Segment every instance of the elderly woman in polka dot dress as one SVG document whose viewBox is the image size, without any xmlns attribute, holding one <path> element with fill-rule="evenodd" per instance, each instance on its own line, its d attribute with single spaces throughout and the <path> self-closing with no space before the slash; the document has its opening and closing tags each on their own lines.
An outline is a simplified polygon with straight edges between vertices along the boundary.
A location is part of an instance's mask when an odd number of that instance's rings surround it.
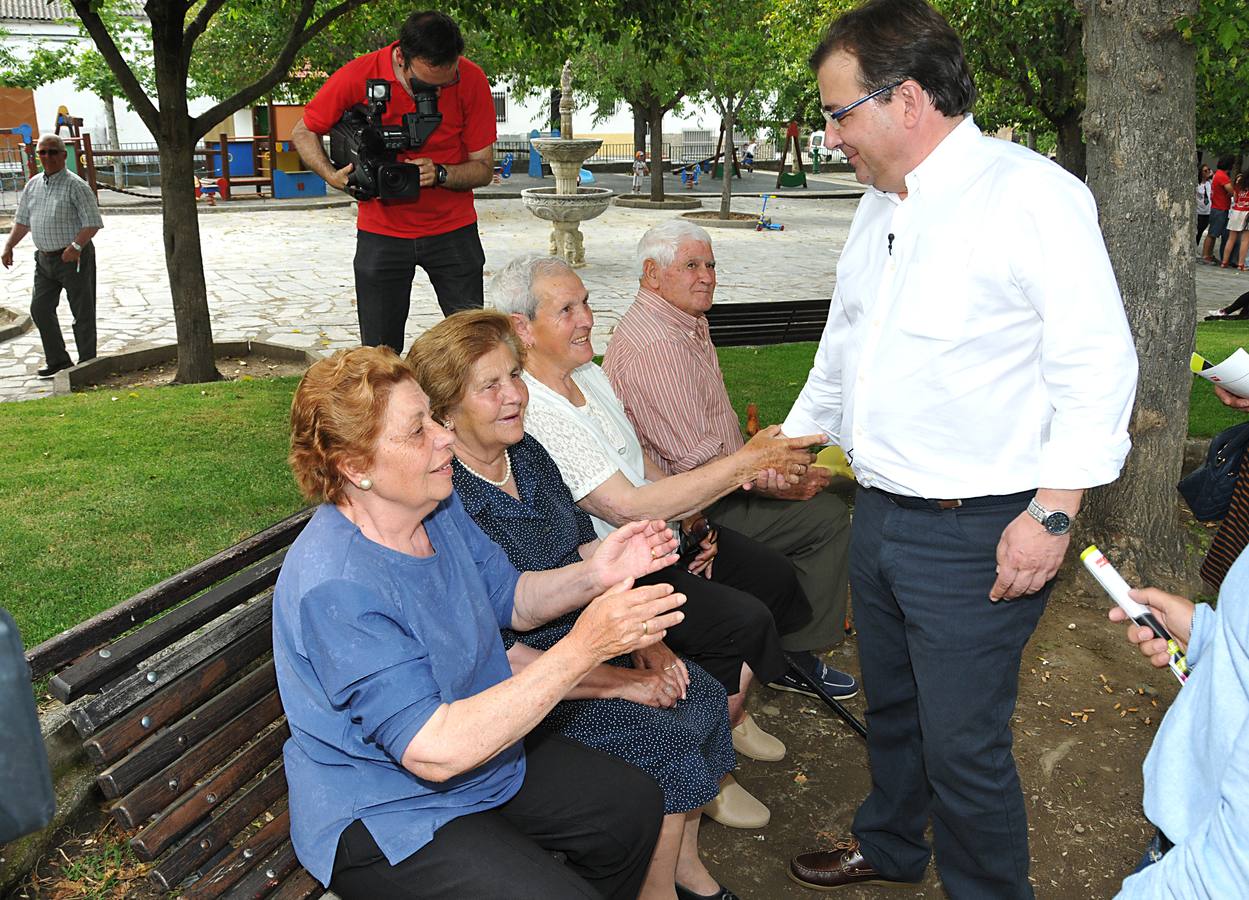
<svg viewBox="0 0 1249 900">
<path fill-rule="evenodd" d="M 408 358 L 430 396 L 432 414 L 453 425 L 456 435 L 453 483 L 466 511 L 522 571 L 546 570 L 571 563 L 592 552 L 598 541 L 589 516 L 575 506 L 553 460 L 537 440 L 524 434 L 525 385 L 521 379 L 521 347 L 506 315 L 479 310 L 460 312 L 433 327 L 414 343 Z M 548 714 L 540 728 L 555 730 L 586 745 L 627 760 L 655 777 L 665 794 L 665 816 L 641 898 L 736 898 L 710 875 L 698 855 L 698 832 L 702 807 L 716 797 L 721 779 L 735 767 L 724 686 L 695 663 L 684 661 L 661 643 L 655 653 L 614 658 L 590 673 Z M 572 612 L 528 633 L 503 632 L 513 671 L 520 671 L 571 630 L 579 612 Z M 497 459 L 501 472 L 484 471 L 483 458 Z"/>
</svg>

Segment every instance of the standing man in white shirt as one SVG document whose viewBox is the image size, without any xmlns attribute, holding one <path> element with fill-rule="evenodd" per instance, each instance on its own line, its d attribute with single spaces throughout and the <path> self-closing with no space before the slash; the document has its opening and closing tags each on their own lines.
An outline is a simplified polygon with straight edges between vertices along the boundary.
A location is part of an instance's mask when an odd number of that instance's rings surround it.
<svg viewBox="0 0 1249 900">
<path fill-rule="evenodd" d="M 43 134 L 36 148 L 44 172 L 29 180 L 19 199 L 13 226 L 0 257 L 6 270 L 13 265 L 13 248 L 30 232 L 36 245 L 34 286 L 32 294 L 31 317 L 39 331 L 46 363 L 36 374 L 47 379 L 73 364 L 61 332 L 56 310 L 62 289 L 66 294 L 73 317 L 73 328 L 79 364 L 96 357 L 96 271 L 93 237 L 103 224 L 96 198 L 89 185 L 67 167 L 67 149 L 63 139 L 54 134 Z"/>
<path fill-rule="evenodd" d="M 1040 619 L 1085 489 L 1115 480 L 1129 449 L 1128 424 L 1135 391 L 1136 356 L 1091 196 L 1082 183 L 1049 161 L 1017 145 L 982 136 L 969 114 L 975 94 L 958 35 L 924 0 L 872 0 L 834 22 L 811 57 L 827 125 L 825 147 L 842 149 L 866 190 L 837 266 L 837 288 L 812 371 L 782 430 L 789 435 L 825 432 L 845 449 L 859 480 L 851 537 L 850 574 L 867 710 L 873 789 L 857 811 L 848 839 L 791 861 L 790 878 L 819 890 L 863 882 L 918 882 L 931 854 L 925 831 L 931 817 L 937 863 L 944 886 L 954 898 L 1031 898 L 1026 812 L 1010 746 L 1021 651 Z"/>
</svg>

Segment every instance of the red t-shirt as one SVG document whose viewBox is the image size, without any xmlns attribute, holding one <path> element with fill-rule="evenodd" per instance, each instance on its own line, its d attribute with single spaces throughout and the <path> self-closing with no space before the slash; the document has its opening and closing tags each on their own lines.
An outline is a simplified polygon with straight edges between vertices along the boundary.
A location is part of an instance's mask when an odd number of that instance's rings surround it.
<svg viewBox="0 0 1249 900">
<path fill-rule="evenodd" d="M 489 83 L 481 68 L 466 58 L 459 57 L 459 83 L 441 89 L 437 106 L 444 119 L 419 151 L 400 153 L 399 160 L 427 157 L 442 165 L 463 164 L 470 154 L 492 145 L 496 139 L 496 116 Z M 327 134 L 347 109 L 365 100 L 366 80 L 383 78 L 391 82 L 391 96 L 382 124 L 399 125 L 404 114 L 416 111 L 414 99 L 395 78 L 391 55 L 397 43 L 353 60 L 334 72 L 304 109 L 303 121 L 307 128 L 318 134 Z M 477 221 L 472 192 L 423 187 L 417 200 L 395 201 L 370 200 L 358 203 L 358 229 L 368 232 L 410 238 L 444 234 Z"/>
<path fill-rule="evenodd" d="M 1230 184 L 1230 178 L 1225 171 L 1218 169 L 1213 176 L 1211 188 L 1211 207 L 1215 210 L 1230 210 L 1231 198 L 1224 186 Z"/>
</svg>

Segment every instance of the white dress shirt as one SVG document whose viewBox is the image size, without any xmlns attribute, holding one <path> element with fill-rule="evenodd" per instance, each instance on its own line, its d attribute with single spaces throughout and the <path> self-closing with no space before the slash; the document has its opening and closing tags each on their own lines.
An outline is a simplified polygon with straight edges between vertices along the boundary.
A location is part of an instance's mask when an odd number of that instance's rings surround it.
<svg viewBox="0 0 1249 900">
<path fill-rule="evenodd" d="M 869 188 L 861 201 L 840 259 L 830 313 L 810 375 L 782 428 L 789 436 L 823 432 L 846 451 L 860 484 L 911 496 L 942 499 L 1008 494 L 1036 488 L 1083 489 L 1115 480 L 1130 447 L 1127 428 L 1135 393 L 1137 361 L 1122 302 L 1099 228 L 1095 203 L 1086 187 L 1059 166 L 1016 144 L 982 136 L 969 115 L 906 178 L 907 198 Z"/>
</svg>

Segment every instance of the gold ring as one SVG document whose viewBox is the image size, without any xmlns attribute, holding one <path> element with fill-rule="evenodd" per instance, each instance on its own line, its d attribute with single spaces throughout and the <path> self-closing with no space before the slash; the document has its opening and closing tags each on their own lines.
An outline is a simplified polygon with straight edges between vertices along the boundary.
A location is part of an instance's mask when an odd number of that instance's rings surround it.
<svg viewBox="0 0 1249 900">
<path fill-rule="evenodd" d="M 658 558 L 658 552 L 653 546 L 650 550 L 650 552 L 652 559 Z"/>
<path fill-rule="evenodd" d="M 642 633 L 644 637 L 649 634 L 648 620 L 644 620 L 642 623 Z"/>
<path fill-rule="evenodd" d="M 666 666 L 664 670 L 666 671 L 674 669 L 677 667 L 677 663 L 673 663 L 672 665 Z"/>
</svg>

